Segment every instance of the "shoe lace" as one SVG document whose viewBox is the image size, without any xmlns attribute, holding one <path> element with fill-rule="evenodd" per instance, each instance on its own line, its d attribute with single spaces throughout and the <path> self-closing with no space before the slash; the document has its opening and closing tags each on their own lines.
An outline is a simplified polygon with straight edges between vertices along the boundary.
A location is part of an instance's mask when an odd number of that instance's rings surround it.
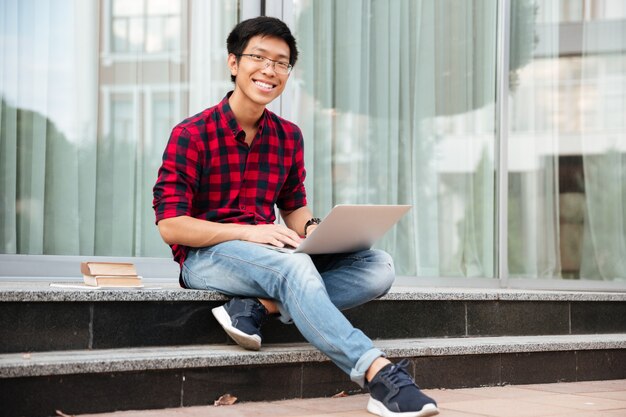
<svg viewBox="0 0 626 417">
<path fill-rule="evenodd" d="M 256 324 L 260 327 L 268 321 L 269 317 L 269 315 L 266 308 L 259 302 L 259 303 L 254 304 L 252 307 L 253 312 L 252 316 Z"/>
<path fill-rule="evenodd" d="M 409 385 L 414 385 L 414 382 L 409 374 L 406 369 L 409 365 L 409 361 L 407 359 L 403 359 L 403 360 L 394 365 L 387 376 L 390 382 L 394 384 L 398 388 Z"/>
</svg>

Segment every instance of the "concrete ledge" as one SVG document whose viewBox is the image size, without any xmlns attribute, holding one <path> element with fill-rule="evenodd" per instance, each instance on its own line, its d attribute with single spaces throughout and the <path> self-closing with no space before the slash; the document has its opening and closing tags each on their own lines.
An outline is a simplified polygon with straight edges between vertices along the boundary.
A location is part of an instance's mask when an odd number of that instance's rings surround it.
<svg viewBox="0 0 626 417">
<path fill-rule="evenodd" d="M 73 288 L 69 285 L 81 286 L 80 282 L 73 283 L 52 281 L 46 282 L 40 281 L 38 282 L 0 282 L 0 302 L 91 302 L 132 301 L 224 301 L 228 298 L 219 293 L 212 291 L 191 290 L 182 288 L 177 284 L 165 283 L 167 284 L 146 282 L 144 288 L 138 289 L 125 289 Z M 67 287 L 52 287 L 51 284 L 67 285 Z"/>
<path fill-rule="evenodd" d="M 259 352 L 245 351 L 237 346 L 221 345 L 211 345 L 176 347 L 64 351 L 0 355 L 0 378 L 32 377 L 38 376 L 137 371 L 194 368 L 284 364 L 328 361 L 327 357 L 308 344 L 281 344 L 272 346 L 266 346 Z M 516 353 L 626 349 L 626 333 L 605 335 L 576 335 L 427 339 L 375 340 L 375 345 L 385 351 L 390 358 L 475 355 Z"/>
<path fill-rule="evenodd" d="M 228 299 L 217 292 L 182 289 L 177 284 L 167 283 L 156 283 L 146 282 L 146 287 L 142 289 L 103 289 L 61 288 L 49 286 L 55 281 L 21 282 L 6 282 L 0 282 L 0 302 L 99 302 L 122 301 L 219 301 Z M 393 287 L 390 293 L 380 299 L 384 301 L 395 300 L 412 301 L 410 300 L 435 301 L 443 300 L 450 301 L 487 301 L 491 300 L 514 301 L 626 301 L 626 292 L 553 291 L 526 290 L 506 289 L 474 289 Z M 64 286 L 72 283 L 63 282 Z"/>
</svg>

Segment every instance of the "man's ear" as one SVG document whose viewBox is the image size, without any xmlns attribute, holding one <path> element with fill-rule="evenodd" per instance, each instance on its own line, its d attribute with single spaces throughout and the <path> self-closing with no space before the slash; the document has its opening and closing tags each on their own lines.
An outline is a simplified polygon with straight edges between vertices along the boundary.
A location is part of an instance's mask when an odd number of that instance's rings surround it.
<svg viewBox="0 0 626 417">
<path fill-rule="evenodd" d="M 237 75 L 238 67 L 238 62 L 237 58 L 234 54 L 230 54 L 228 55 L 227 64 L 228 66 L 232 76 L 236 76 Z"/>
</svg>

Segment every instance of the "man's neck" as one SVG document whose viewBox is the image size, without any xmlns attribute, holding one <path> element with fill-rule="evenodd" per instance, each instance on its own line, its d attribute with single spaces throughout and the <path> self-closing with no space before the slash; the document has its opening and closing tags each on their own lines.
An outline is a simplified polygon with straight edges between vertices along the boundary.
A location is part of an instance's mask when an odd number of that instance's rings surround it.
<svg viewBox="0 0 626 417">
<path fill-rule="evenodd" d="M 229 99 L 229 104 L 237 122 L 244 129 L 256 128 L 261 117 L 262 117 L 265 106 L 256 104 L 242 98 L 236 89 Z"/>
</svg>

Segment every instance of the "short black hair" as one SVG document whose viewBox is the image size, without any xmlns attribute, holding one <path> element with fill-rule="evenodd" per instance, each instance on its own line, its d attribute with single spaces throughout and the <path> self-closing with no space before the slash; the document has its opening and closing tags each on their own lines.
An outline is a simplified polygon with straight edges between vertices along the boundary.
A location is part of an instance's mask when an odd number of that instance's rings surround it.
<svg viewBox="0 0 626 417">
<path fill-rule="evenodd" d="M 227 39 L 227 50 L 229 54 L 234 54 L 239 60 L 239 55 L 243 53 L 250 39 L 256 36 L 280 38 L 286 42 L 290 51 L 289 63 L 293 66 L 296 62 L 298 57 L 298 52 L 295 38 L 286 24 L 279 19 L 273 17 L 263 16 L 257 17 L 245 20 L 237 24 L 230 33 Z M 235 83 L 235 76 L 231 76 L 231 80 Z"/>
</svg>

